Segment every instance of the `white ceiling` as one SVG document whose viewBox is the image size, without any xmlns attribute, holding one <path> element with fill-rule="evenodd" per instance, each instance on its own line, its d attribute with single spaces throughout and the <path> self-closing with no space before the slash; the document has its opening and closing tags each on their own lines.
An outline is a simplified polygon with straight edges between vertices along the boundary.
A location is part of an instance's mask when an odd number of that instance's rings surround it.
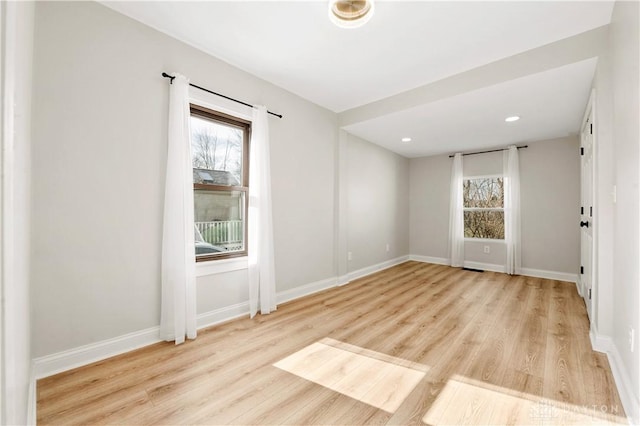
<svg viewBox="0 0 640 426">
<path fill-rule="evenodd" d="M 577 132 L 588 100 L 589 90 L 596 66 L 596 59 L 592 59 L 531 75 L 445 99 L 345 127 L 348 132 L 407 157 L 414 157 L 505 146 L 511 144 L 543 140 L 566 136 Z M 513 115 L 521 116 L 521 120 L 507 124 L 503 119 Z M 410 136 L 412 140 L 409 144 L 400 141 L 403 136 Z"/>
<path fill-rule="evenodd" d="M 529 2 L 391 1 L 377 0 L 375 15 L 369 23 L 358 29 L 340 29 L 328 21 L 326 1 L 304 1 L 102 2 L 107 6 L 168 34 L 313 102 L 339 113 L 547 44 L 608 24 L 611 17 L 613 1 L 533 1 Z M 453 136 L 461 150 L 478 148 L 467 142 L 467 136 L 483 131 L 482 144 L 491 146 L 576 132 L 588 94 L 594 67 L 591 63 L 572 66 L 465 94 L 349 126 L 347 130 L 406 156 L 428 155 L 451 150 Z M 503 111 L 510 114 L 522 111 L 521 131 L 504 131 L 504 117 L 498 117 Z M 392 145 L 404 129 L 415 130 L 413 147 Z M 559 114 L 552 114 L 536 103 L 542 101 L 555 105 L 566 105 L 566 109 L 557 108 Z M 479 127 L 477 116 L 487 119 L 492 110 L 500 120 Z M 557 133 L 538 131 L 541 127 L 557 129 Z M 430 126 L 429 136 L 425 132 L 428 122 L 439 127 Z M 538 91 L 526 89 L 530 85 L 537 85 Z"/>
</svg>

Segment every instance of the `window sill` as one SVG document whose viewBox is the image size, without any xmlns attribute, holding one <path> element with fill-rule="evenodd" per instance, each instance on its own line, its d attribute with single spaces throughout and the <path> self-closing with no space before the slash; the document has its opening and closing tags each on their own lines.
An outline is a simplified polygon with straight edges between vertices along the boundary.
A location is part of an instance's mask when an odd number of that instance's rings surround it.
<svg viewBox="0 0 640 426">
<path fill-rule="evenodd" d="M 248 267 L 248 257 L 239 257 L 226 259 L 214 260 L 202 262 L 197 262 L 195 267 L 196 277 L 211 275 L 247 269 Z"/>
</svg>

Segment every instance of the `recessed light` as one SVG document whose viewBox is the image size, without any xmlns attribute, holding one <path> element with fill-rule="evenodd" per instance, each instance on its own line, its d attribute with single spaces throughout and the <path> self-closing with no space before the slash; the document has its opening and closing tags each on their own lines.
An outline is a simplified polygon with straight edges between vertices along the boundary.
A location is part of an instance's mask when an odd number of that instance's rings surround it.
<svg viewBox="0 0 640 426">
<path fill-rule="evenodd" d="M 412 139 L 409 137 L 404 137 L 400 140 L 403 142 L 411 142 Z"/>
<path fill-rule="evenodd" d="M 510 116 L 505 119 L 506 122 L 514 122 L 519 120 L 521 118 L 518 116 Z"/>
</svg>

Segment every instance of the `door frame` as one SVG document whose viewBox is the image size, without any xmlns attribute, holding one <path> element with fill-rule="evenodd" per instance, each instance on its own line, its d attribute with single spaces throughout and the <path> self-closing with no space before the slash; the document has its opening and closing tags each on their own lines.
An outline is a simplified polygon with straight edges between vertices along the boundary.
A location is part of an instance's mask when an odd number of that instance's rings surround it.
<svg viewBox="0 0 640 426">
<path fill-rule="evenodd" d="M 597 220 L 597 206 L 599 201 L 596 195 L 596 185 L 597 181 L 596 177 L 598 168 L 597 141 L 597 123 L 596 94 L 595 89 L 592 88 L 583 116 L 580 127 L 579 135 L 580 147 L 582 147 L 582 130 L 586 121 L 591 114 L 593 129 L 591 136 L 592 150 L 591 199 L 593 206 L 593 217 L 590 218 L 590 225 L 592 229 L 591 252 L 592 250 L 591 271 L 591 286 L 592 292 L 590 302 L 589 300 L 591 316 L 589 318 L 590 326 L 590 330 L 594 329 L 594 324 L 597 324 L 596 319 L 598 315 L 598 274 L 598 234 L 597 230 L 598 226 Z M 578 272 L 577 289 L 579 295 L 585 298 L 582 275 Z M 580 158 L 580 203 L 582 203 L 582 158 Z M 582 235 L 580 238 L 580 263 L 582 263 Z M 586 210 L 590 206 L 584 206 Z"/>
</svg>

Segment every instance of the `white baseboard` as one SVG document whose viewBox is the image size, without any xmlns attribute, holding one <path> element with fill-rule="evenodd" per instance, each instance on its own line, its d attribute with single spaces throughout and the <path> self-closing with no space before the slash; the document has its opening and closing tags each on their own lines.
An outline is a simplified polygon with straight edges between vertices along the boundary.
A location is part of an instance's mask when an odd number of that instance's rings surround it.
<svg viewBox="0 0 640 426">
<path fill-rule="evenodd" d="M 578 275 L 574 274 L 559 272 L 542 270 L 530 268 L 521 268 L 521 275 L 540 278 L 577 283 Z"/>
<path fill-rule="evenodd" d="M 349 282 L 349 276 L 348 274 L 344 274 L 346 275 L 339 276 L 337 280 L 337 284 L 338 286 L 342 286 L 348 284 Z"/>
<path fill-rule="evenodd" d="M 162 341 L 159 337 L 159 325 L 146 329 L 64 351 L 34 359 L 34 376 L 36 380 L 124 353 Z M 234 305 L 198 315 L 196 324 L 199 329 L 242 316 L 249 313 L 248 301 L 240 304 Z"/>
<path fill-rule="evenodd" d="M 576 286 L 579 296 L 583 297 L 582 284 L 581 275 L 576 275 Z"/>
<path fill-rule="evenodd" d="M 469 261 L 464 261 L 463 266 L 466 268 L 477 269 L 481 270 L 501 273 L 505 273 L 505 266 L 503 265 L 492 264 L 479 262 Z"/>
<path fill-rule="evenodd" d="M 613 376 L 628 422 L 633 425 L 640 425 L 640 400 L 634 395 L 633 388 L 628 370 L 625 367 L 618 349 L 611 337 L 599 334 L 592 324 L 590 335 L 593 350 L 600 352 L 606 353 Z"/>
<path fill-rule="evenodd" d="M 82 366 L 159 342 L 159 327 L 153 327 L 148 329 L 132 333 L 46 356 L 34 359 L 32 363 L 32 374 L 29 390 L 27 425 L 36 425 L 36 392 L 37 380 L 65 371 Z M 204 328 L 249 314 L 249 303 L 245 302 L 198 315 L 197 320 L 198 329 Z"/>
<path fill-rule="evenodd" d="M 39 379 L 114 356 L 155 343 L 160 342 L 159 333 L 159 327 L 157 326 L 143 330 L 127 334 L 110 339 L 90 344 L 34 359 L 34 375 L 36 379 Z"/>
<path fill-rule="evenodd" d="M 414 255 L 410 255 L 409 258 L 410 260 L 415 261 L 426 263 L 436 264 L 441 265 L 450 265 L 450 262 L 448 258 L 433 257 L 427 256 Z"/>
<path fill-rule="evenodd" d="M 356 279 L 361 278 L 405 262 L 410 259 L 410 255 L 406 255 L 400 257 L 379 263 L 378 264 L 363 268 L 349 273 L 348 276 L 349 281 L 352 281 Z"/>
<path fill-rule="evenodd" d="M 505 269 L 504 265 L 500 265 L 484 263 L 480 262 L 468 261 L 464 261 L 463 266 L 466 268 L 477 269 L 485 271 L 499 272 L 504 273 Z M 410 260 L 428 263 L 443 265 L 447 266 L 451 264 L 448 258 L 433 257 L 427 256 L 414 255 L 410 255 Z"/>
<path fill-rule="evenodd" d="M 611 338 L 602 335 L 597 332 L 593 323 L 590 326 L 590 331 L 589 335 L 592 347 L 593 350 L 599 352 L 604 353 L 608 353 L 613 345 Z"/>
<path fill-rule="evenodd" d="M 521 268 L 519 275 L 540 278 L 576 283 L 577 279 L 577 275 L 573 274 L 551 271 L 528 268 Z M 463 267 L 501 273 L 505 273 L 505 265 L 483 263 L 481 262 L 465 261 Z"/>
<path fill-rule="evenodd" d="M 38 358 L 33 360 L 33 381 L 34 393 L 33 397 L 35 402 L 35 384 L 36 380 L 124 353 L 162 341 L 159 337 L 159 325 L 147 329 L 131 333 Z M 244 316 L 249 316 L 249 303 L 248 301 L 197 315 L 197 328 L 201 329 Z M 335 277 L 324 280 L 278 293 L 277 298 L 278 303 L 282 303 L 336 286 L 338 281 Z"/>
<path fill-rule="evenodd" d="M 338 286 L 338 282 L 336 278 L 328 278 L 330 279 L 321 280 L 316 282 L 280 292 L 276 296 L 277 303 L 280 304 L 299 298 Z"/>
<path fill-rule="evenodd" d="M 640 400 L 635 397 L 629 374 L 622 361 L 621 356 L 615 344 L 612 344 L 612 349 L 607 355 L 617 389 L 628 420 L 631 424 L 636 425 L 640 424 Z"/>
<path fill-rule="evenodd" d="M 541 278 L 577 283 L 578 275 L 574 274 L 529 268 L 521 268 L 520 275 Z M 482 262 L 466 261 L 464 263 L 464 267 L 489 271 L 504 273 L 505 269 L 504 265 L 483 263 Z M 443 265 L 450 265 L 450 262 L 448 258 L 433 257 L 417 255 L 409 255 L 410 260 Z"/>
<path fill-rule="evenodd" d="M 200 329 L 208 327 L 237 318 L 249 315 L 249 301 L 221 308 L 201 314 L 197 315 L 197 328 Z"/>
</svg>

